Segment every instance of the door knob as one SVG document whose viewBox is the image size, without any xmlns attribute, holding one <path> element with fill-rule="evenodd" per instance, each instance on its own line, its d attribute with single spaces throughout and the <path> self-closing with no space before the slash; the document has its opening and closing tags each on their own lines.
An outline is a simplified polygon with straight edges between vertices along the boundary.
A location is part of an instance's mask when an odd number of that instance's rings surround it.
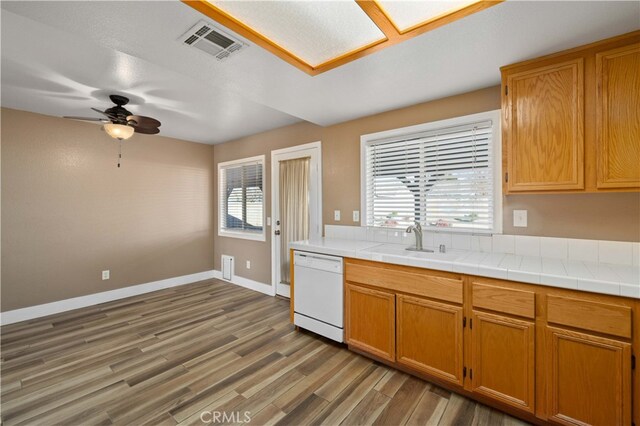
<svg viewBox="0 0 640 426">
<path fill-rule="evenodd" d="M 281 234 L 280 230 L 276 230 L 275 232 L 274 230 L 274 234 L 277 236 L 279 236 Z"/>
</svg>

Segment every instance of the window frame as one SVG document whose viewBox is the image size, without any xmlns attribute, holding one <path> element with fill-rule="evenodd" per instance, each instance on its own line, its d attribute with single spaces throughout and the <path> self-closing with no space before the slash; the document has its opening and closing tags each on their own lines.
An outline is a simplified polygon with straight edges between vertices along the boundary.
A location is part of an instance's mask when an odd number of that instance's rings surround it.
<svg viewBox="0 0 640 426">
<path fill-rule="evenodd" d="M 502 163 L 501 110 L 497 109 L 469 115 L 462 116 L 394 129 L 369 134 L 361 135 L 360 158 L 360 183 L 361 227 L 389 230 L 399 230 L 398 228 L 380 227 L 375 227 L 367 224 L 367 190 L 366 169 L 367 147 L 372 144 L 382 139 L 408 137 L 414 134 L 448 127 L 465 125 L 481 121 L 492 120 L 492 154 L 493 179 L 492 183 L 493 193 L 493 226 L 491 230 L 464 229 L 440 229 L 435 227 L 423 226 L 424 231 L 474 235 L 482 235 L 503 234 L 503 217 L 502 204 L 503 200 L 502 189 Z"/>
<path fill-rule="evenodd" d="M 267 197 L 265 173 L 265 155 L 250 157 L 218 163 L 217 168 L 217 182 L 218 200 L 217 204 L 218 224 L 218 236 L 257 241 L 266 241 L 266 197 Z M 225 170 L 231 167 L 239 167 L 247 165 L 257 164 L 261 165 L 262 171 L 262 232 L 253 232 L 245 230 L 237 230 L 231 231 L 223 227 L 223 220 L 222 213 L 224 199 L 222 193 L 220 184 L 223 178 L 223 174 Z"/>
</svg>

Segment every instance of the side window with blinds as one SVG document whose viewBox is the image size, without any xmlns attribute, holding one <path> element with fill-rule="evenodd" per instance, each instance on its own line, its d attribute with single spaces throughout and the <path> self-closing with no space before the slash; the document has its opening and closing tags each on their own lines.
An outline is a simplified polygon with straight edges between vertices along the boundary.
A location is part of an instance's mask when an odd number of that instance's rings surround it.
<svg viewBox="0 0 640 426">
<path fill-rule="evenodd" d="M 451 125 L 451 119 L 442 128 L 435 123 L 423 126 L 431 128 L 395 137 L 363 141 L 363 191 L 364 201 L 363 206 L 367 226 L 397 228 L 403 228 L 418 221 L 423 227 L 450 231 L 487 233 L 498 232 L 496 221 L 496 197 L 500 197 L 500 189 L 496 187 L 494 172 L 496 160 L 494 155 L 497 120 L 486 119 L 480 120 L 474 115 L 475 120 Z"/>
<path fill-rule="evenodd" d="M 248 239 L 265 240 L 264 225 L 264 187 L 263 182 L 264 156 L 260 156 L 242 160 L 218 164 L 219 200 L 219 235 Z"/>
</svg>

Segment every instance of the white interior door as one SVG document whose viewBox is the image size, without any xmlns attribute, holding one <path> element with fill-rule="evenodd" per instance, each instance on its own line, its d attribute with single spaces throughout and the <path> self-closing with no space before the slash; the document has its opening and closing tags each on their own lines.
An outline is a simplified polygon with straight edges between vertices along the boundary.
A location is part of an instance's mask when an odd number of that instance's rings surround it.
<svg viewBox="0 0 640 426">
<path fill-rule="evenodd" d="M 290 297 L 290 287 L 288 283 L 283 282 L 282 271 L 283 266 L 287 266 L 289 262 L 288 256 L 281 256 L 283 245 L 288 246 L 289 241 L 283 241 L 281 230 L 284 225 L 280 210 L 280 162 L 289 160 L 303 158 L 309 158 L 309 195 L 308 199 L 309 231 L 309 239 L 316 239 L 322 236 L 322 214 L 321 199 L 322 195 L 321 184 L 321 146 L 320 141 L 288 148 L 272 151 L 271 156 L 272 173 L 271 177 L 272 199 L 272 282 L 277 294 L 286 297 Z"/>
</svg>

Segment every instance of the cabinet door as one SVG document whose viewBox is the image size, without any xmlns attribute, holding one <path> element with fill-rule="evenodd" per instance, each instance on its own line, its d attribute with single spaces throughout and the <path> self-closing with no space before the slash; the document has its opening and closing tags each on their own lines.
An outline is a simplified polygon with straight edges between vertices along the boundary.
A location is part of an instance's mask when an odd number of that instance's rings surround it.
<svg viewBox="0 0 640 426">
<path fill-rule="evenodd" d="M 395 361 L 395 294 L 383 291 L 375 290 L 347 283 L 345 300 L 346 306 L 346 339 L 348 344 L 353 347 L 367 352 L 378 357 L 391 361 Z"/>
<path fill-rule="evenodd" d="M 462 307 L 444 303 L 435 302 L 421 298 L 397 295 L 397 355 L 398 363 L 458 385 L 462 385 L 463 354 L 462 327 L 463 311 Z"/>
<path fill-rule="evenodd" d="M 640 43 L 596 54 L 596 68 L 597 90 L 596 114 L 598 161 L 598 188 L 621 188 L 640 187 Z"/>
<path fill-rule="evenodd" d="M 549 419 L 567 425 L 629 425 L 631 421 L 631 344 L 614 340 L 556 328 L 548 327 L 547 334 L 547 347 L 545 351 L 549 357 L 547 375 Z"/>
<path fill-rule="evenodd" d="M 535 352 L 535 326 L 533 322 L 514 319 L 507 317 L 474 311 L 471 333 L 472 339 L 472 369 L 471 378 L 473 391 L 501 401 L 505 403 L 530 412 L 534 412 Z"/>
<path fill-rule="evenodd" d="M 552 65 L 511 74 L 507 78 L 507 97 L 506 120 L 508 129 L 506 133 L 507 164 L 508 174 L 507 188 L 509 192 L 584 189 L 584 160 L 583 156 L 584 142 L 583 58 Z"/>
</svg>

